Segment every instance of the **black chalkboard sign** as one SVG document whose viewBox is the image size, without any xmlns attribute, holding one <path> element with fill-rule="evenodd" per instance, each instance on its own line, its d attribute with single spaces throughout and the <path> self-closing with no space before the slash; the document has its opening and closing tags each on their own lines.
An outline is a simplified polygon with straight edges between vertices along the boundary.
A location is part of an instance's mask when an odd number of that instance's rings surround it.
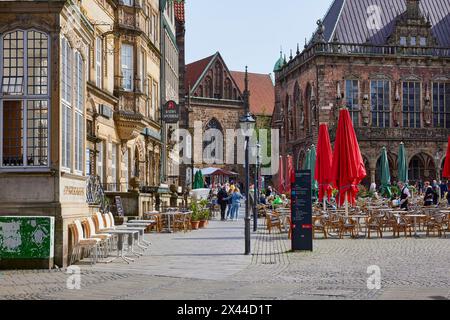
<svg viewBox="0 0 450 320">
<path fill-rule="evenodd" d="M 115 196 L 115 200 L 117 211 L 117 215 L 120 217 L 124 217 L 125 213 L 124 212 L 123 203 L 122 205 L 121 197 L 119 196 Z"/>
<path fill-rule="evenodd" d="M 292 185 L 291 203 L 292 225 L 292 251 L 313 251 L 313 244 L 312 233 L 313 229 L 312 218 L 312 196 L 311 183 L 312 175 L 310 170 L 304 170 L 295 172 L 295 181 Z"/>
</svg>

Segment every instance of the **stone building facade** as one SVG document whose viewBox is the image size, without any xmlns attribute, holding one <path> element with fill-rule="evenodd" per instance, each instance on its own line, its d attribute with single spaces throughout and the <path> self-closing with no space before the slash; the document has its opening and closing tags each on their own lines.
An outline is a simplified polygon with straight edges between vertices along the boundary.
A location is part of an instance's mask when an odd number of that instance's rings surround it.
<svg viewBox="0 0 450 320">
<path fill-rule="evenodd" d="M 450 5 L 445 1 L 421 0 L 397 0 L 393 1 L 357 0 L 342 1 L 335 0 L 324 18 L 318 21 L 318 27 L 311 40 L 301 52 L 297 48 L 297 54 L 287 59 L 281 56 L 275 65 L 276 83 L 276 104 L 272 125 L 281 130 L 281 153 L 283 157 L 293 156 L 296 168 L 301 168 L 308 148 L 317 141 L 319 123 L 328 123 L 332 141 L 335 135 L 339 108 L 346 107 L 350 110 L 368 175 L 363 184 L 380 181 L 378 165 L 382 147 L 387 147 L 392 179 L 397 182 L 397 154 L 400 142 L 404 142 L 408 156 L 410 181 L 439 179 L 443 165 L 450 127 L 448 115 L 450 108 L 450 38 L 448 20 Z"/>
<path fill-rule="evenodd" d="M 54 216 L 56 221 L 55 240 L 55 264 L 66 267 L 70 237 L 68 226 L 75 219 L 86 217 L 99 207 L 89 204 L 88 184 L 97 177 L 110 200 L 116 195 L 122 196 L 127 214 L 137 215 L 154 208 L 157 191 L 160 184 L 162 148 L 160 116 L 161 64 L 160 4 L 158 0 L 68 0 L 64 1 L 0 1 L 0 64 L 1 68 L 0 119 L 0 215 L 37 215 Z"/>
</svg>

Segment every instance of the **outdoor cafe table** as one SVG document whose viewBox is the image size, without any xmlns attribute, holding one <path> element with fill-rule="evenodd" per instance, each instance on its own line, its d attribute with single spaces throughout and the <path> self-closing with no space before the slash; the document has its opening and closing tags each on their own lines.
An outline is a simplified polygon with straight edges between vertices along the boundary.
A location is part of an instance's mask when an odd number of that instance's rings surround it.
<svg viewBox="0 0 450 320">
<path fill-rule="evenodd" d="M 357 220 L 358 236 L 361 233 L 362 227 L 360 223 L 360 219 L 364 219 L 370 217 L 367 215 L 350 215 L 348 218 L 356 219 Z M 366 236 L 367 232 L 365 229 L 364 236 Z"/>
<path fill-rule="evenodd" d="M 414 237 L 419 237 L 418 233 L 417 232 L 417 218 L 424 218 L 428 216 L 424 214 L 408 214 L 404 216 L 406 217 L 415 219 L 414 220 Z"/>
<path fill-rule="evenodd" d="M 110 234 L 115 235 L 117 235 L 118 239 L 117 244 L 117 257 L 112 260 L 111 260 L 106 263 L 109 263 L 113 261 L 118 258 L 120 258 L 129 264 L 130 262 L 134 262 L 134 259 L 129 258 L 125 256 L 123 249 L 123 237 L 127 235 L 128 235 L 128 247 L 131 248 L 131 252 L 134 253 L 133 245 L 134 241 L 134 236 L 140 232 L 138 230 L 124 229 L 118 229 L 114 230 L 100 231 L 100 233 Z"/>
</svg>

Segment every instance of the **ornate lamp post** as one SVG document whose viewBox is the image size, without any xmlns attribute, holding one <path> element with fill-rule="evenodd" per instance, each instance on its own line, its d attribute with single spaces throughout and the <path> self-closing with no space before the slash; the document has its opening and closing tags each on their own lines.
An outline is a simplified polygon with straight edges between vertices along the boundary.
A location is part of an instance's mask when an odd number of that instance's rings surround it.
<svg viewBox="0 0 450 320">
<path fill-rule="evenodd" d="M 245 255 L 249 255 L 251 250 L 250 247 L 250 219 L 251 221 L 250 212 L 250 195 L 249 184 L 250 180 L 249 159 L 249 141 L 253 131 L 256 121 L 250 113 L 251 112 L 247 112 L 244 116 L 240 118 L 240 122 L 241 128 L 242 133 L 245 138 L 245 158 L 246 180 L 246 197 L 245 220 Z"/>
</svg>

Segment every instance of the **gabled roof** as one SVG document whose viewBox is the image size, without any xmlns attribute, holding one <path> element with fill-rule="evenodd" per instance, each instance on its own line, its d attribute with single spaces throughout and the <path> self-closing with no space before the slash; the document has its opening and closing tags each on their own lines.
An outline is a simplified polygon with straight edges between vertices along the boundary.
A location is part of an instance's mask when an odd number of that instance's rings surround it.
<svg viewBox="0 0 450 320">
<path fill-rule="evenodd" d="M 339 42 L 361 44 L 368 42 L 372 44 L 379 45 L 386 44 L 388 37 L 392 34 L 396 20 L 400 16 L 406 11 L 406 0 L 334 0 L 323 20 L 325 28 L 324 35 L 326 42 L 332 42 L 336 35 Z M 441 47 L 450 47 L 450 1 L 446 0 L 420 0 L 420 8 L 424 17 L 428 17 L 432 26 L 432 32 Z M 368 14 L 368 9 L 372 6 L 378 6 L 382 28 L 379 30 L 374 29 L 370 31 L 367 21 L 372 14 Z"/>
<path fill-rule="evenodd" d="M 212 61 L 216 56 L 219 53 L 215 54 L 203 59 L 186 65 L 185 87 L 187 90 L 190 86 L 191 90 L 197 83 L 200 78 Z"/>
<path fill-rule="evenodd" d="M 275 95 L 273 82 L 270 75 L 266 74 L 248 73 L 249 84 L 250 98 L 250 110 L 253 114 L 258 115 L 272 116 L 275 103 Z M 242 93 L 245 89 L 245 72 L 231 71 L 231 74 L 236 83 L 241 91 Z"/>
</svg>

